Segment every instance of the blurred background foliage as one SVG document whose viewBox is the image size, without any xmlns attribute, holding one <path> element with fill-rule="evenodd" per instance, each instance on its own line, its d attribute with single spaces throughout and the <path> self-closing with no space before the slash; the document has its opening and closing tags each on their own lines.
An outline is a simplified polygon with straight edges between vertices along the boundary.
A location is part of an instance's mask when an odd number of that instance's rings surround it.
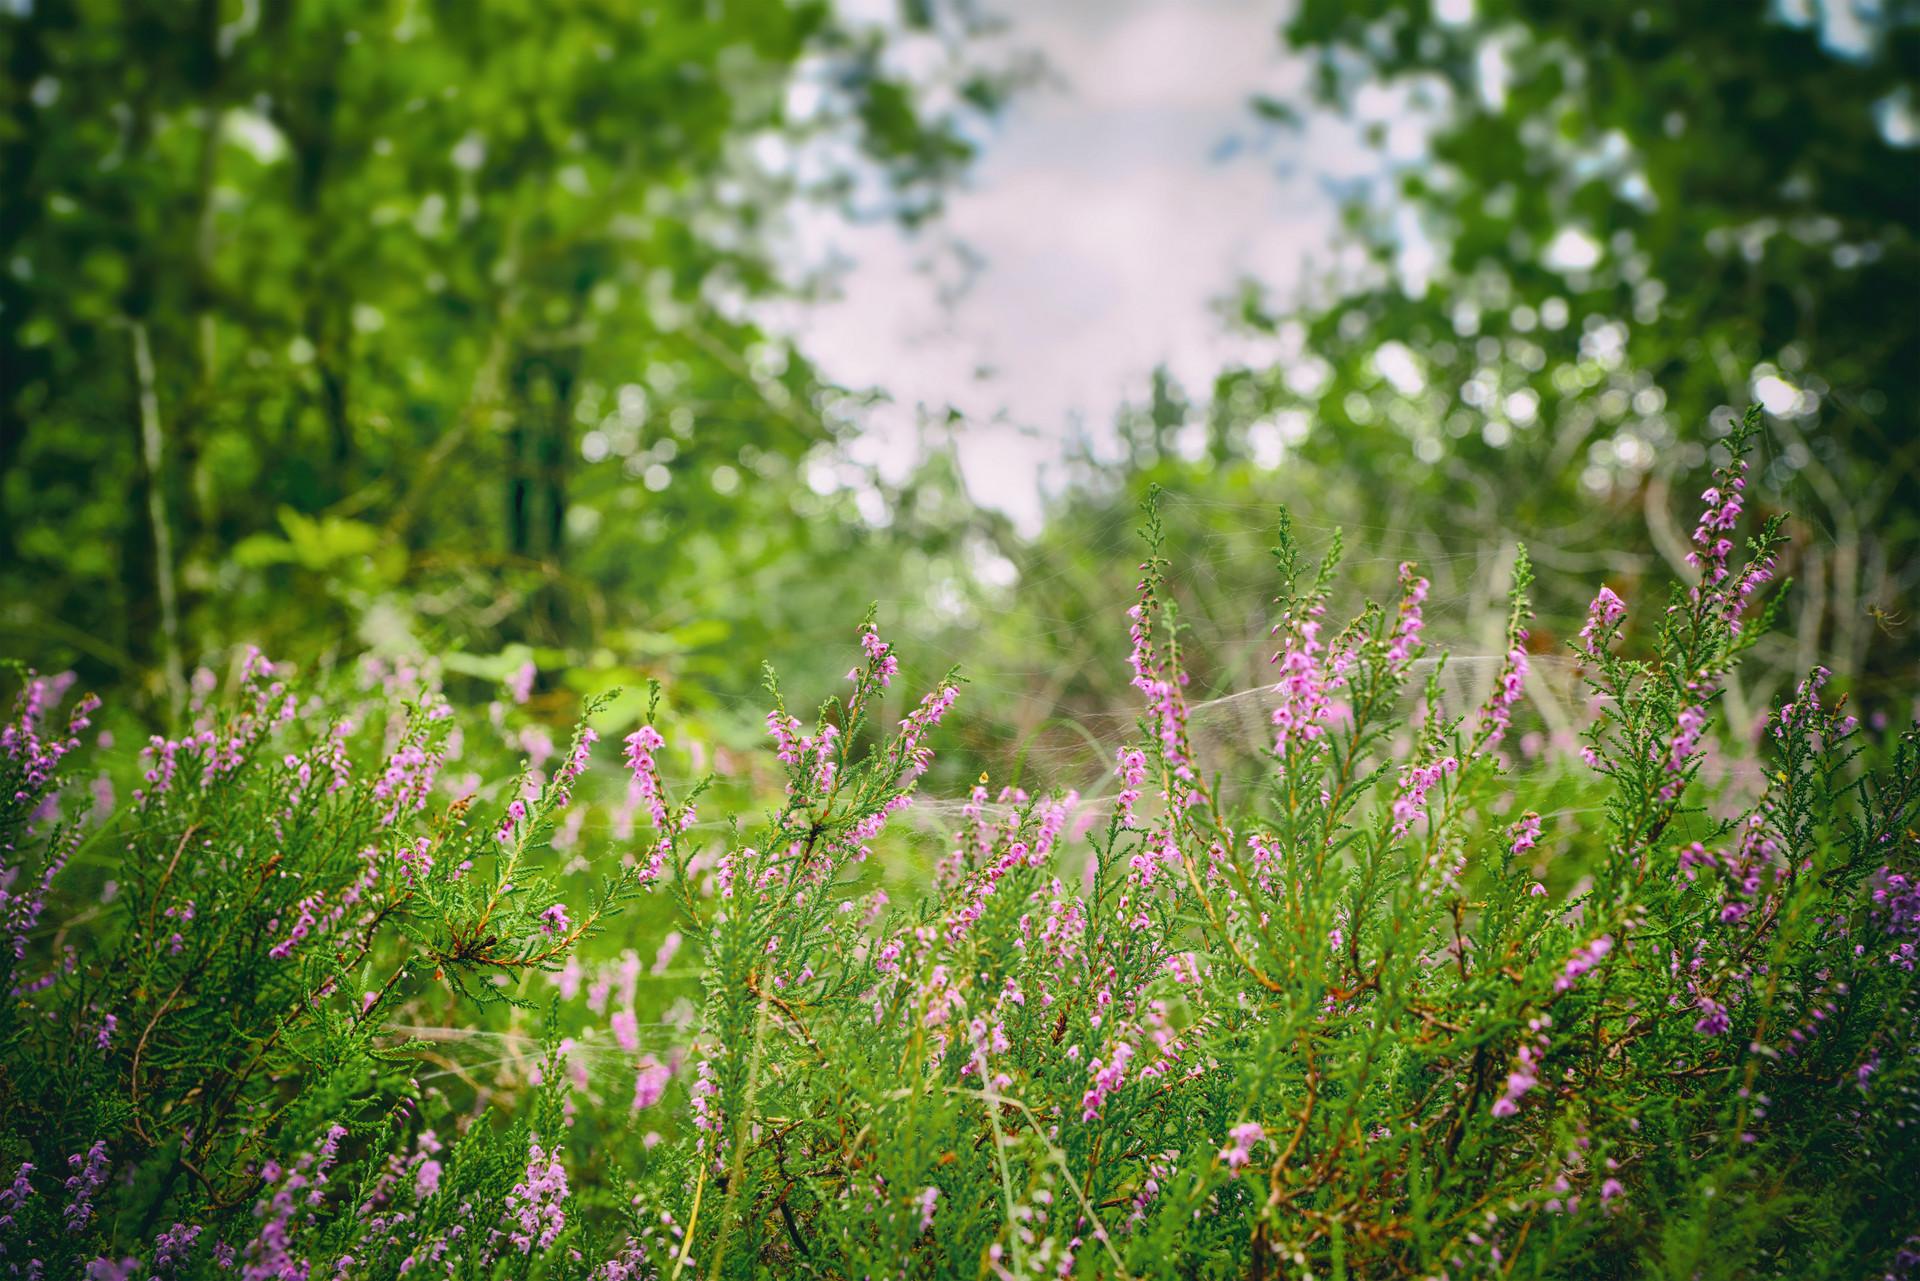
<svg viewBox="0 0 1920 1281">
<path fill-rule="evenodd" d="M 569 663 L 601 645 L 640 659 L 717 647 L 749 650 L 811 609 L 860 610 L 819 592 L 819 571 L 864 546 L 860 524 L 800 483 L 800 464 L 845 428 L 837 397 L 790 347 L 755 327 L 747 304 L 800 287 L 769 258 L 766 220 L 790 198 L 858 203 L 860 216 L 926 217 L 969 144 L 879 71 L 882 34 L 840 27 L 825 4 L 756 0 L 709 4 L 287 2 L 103 5 L 50 0 L 0 16 L 7 74 L 0 289 L 0 455 L 9 640 L 45 665 L 72 662 L 179 706 L 184 666 L 245 638 L 306 662 L 364 647 L 491 650 L 513 643 L 558 648 Z M 776 139 L 824 154 L 817 173 L 771 174 L 755 154 Z M 990 110 L 1001 89 L 985 75 L 959 83 L 956 110 Z M 917 23 L 952 35 L 972 19 L 928 11 Z"/>
<path fill-rule="evenodd" d="M 1024 534 L 965 488 L 948 445 L 969 423 L 929 411 L 924 462 L 901 484 L 859 472 L 845 454 L 877 389 L 837 387 L 757 315 L 819 284 L 784 256 L 783 223 L 798 205 L 927 224 L 1025 71 L 979 52 L 1001 20 L 958 0 L 905 4 L 891 24 L 857 23 L 813 0 L 646 3 L 394 0 L 22 0 L 0 7 L 0 644 L 45 670 L 73 667 L 159 724 L 184 705 L 191 670 L 249 640 L 309 670 L 428 652 L 477 699 L 530 660 L 539 673 L 533 706 L 563 717 L 586 691 L 657 676 L 722 739 L 749 741 L 764 709 L 757 659 L 773 661 L 800 705 L 832 687 L 868 601 L 922 677 L 961 661 L 974 679 L 954 728 L 972 763 L 1098 759 L 1132 715 L 1123 659 L 1139 500 L 1160 485 L 1203 695 L 1242 691 L 1262 679 L 1273 511 L 1290 502 L 1310 535 L 1349 526 L 1359 591 L 1383 588 L 1404 556 L 1434 577 L 1436 635 L 1470 654 L 1493 654 L 1516 537 L 1542 570 L 1536 648 L 1555 653 L 1600 580 L 1654 604 L 1681 564 L 1712 442 L 1751 399 L 1767 408 L 1759 504 L 1794 512 L 1793 605 L 1729 710 L 1746 722 L 1790 674 L 1824 660 L 1874 708 L 1905 717 L 1917 684 L 1912 599 L 1920 567 L 1915 108 L 1920 8 L 1900 0 L 1848 11 L 1860 28 L 1838 45 L 1826 9 L 1560 0 L 1309 0 L 1274 11 L 1276 36 L 1318 69 L 1300 100 L 1249 97 L 1248 117 L 1277 132 L 1388 93 L 1428 130 L 1422 156 L 1345 195 L 1351 252 L 1303 298 L 1273 296 L 1255 280 L 1221 302 L 1221 324 L 1262 339 L 1273 360 L 1223 368 L 1208 388 L 1157 377 L 1078 463 L 1038 534 Z M 908 34 L 945 52 L 913 80 L 888 72 L 887 43 Z"/>
</svg>

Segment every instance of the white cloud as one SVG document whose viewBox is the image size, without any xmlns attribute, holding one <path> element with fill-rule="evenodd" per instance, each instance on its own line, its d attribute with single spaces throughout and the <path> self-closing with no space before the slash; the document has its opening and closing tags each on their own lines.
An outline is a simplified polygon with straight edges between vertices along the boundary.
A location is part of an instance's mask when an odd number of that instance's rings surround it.
<svg viewBox="0 0 1920 1281">
<path fill-rule="evenodd" d="M 1243 277 L 1257 278 L 1284 298 L 1304 279 L 1329 268 L 1338 210 L 1323 178 L 1360 178 L 1378 170 L 1348 128 L 1319 119 L 1302 135 L 1263 135 L 1249 104 L 1256 93 L 1294 96 L 1305 82 L 1305 66 L 1282 51 L 1275 6 L 1253 0 L 1033 0 L 1014 11 L 1010 40 L 1042 52 L 1062 83 L 1017 97 L 935 234 L 954 237 L 980 258 L 970 278 L 937 253 L 938 242 L 821 218 L 803 219 L 800 244 L 817 259 L 834 250 L 855 262 L 836 300 L 807 308 L 791 321 L 799 346 L 840 382 L 888 390 L 896 404 L 867 423 L 862 452 L 900 464 L 918 447 L 912 407 L 965 415 L 956 431 L 964 473 L 975 498 L 1037 525 L 1050 472 L 1076 430 L 1104 438 L 1120 403 L 1143 396 L 1151 369 L 1162 361 L 1197 395 L 1226 361 L 1247 356 L 1247 340 L 1227 334 L 1210 305 Z M 957 286 L 944 307 L 936 283 Z"/>
</svg>

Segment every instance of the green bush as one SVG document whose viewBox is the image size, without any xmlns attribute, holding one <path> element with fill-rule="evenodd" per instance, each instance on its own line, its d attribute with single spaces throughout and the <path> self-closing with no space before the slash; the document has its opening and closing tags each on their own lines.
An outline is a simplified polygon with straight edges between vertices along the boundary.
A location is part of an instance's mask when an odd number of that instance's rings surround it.
<svg viewBox="0 0 1920 1281">
<path fill-rule="evenodd" d="M 593 789 L 596 739 L 633 706 L 593 700 L 568 750 L 462 779 L 502 716 L 458 715 L 417 678 L 323 699 L 300 694 L 257 656 L 181 738 L 152 741 L 131 803 L 109 807 L 83 784 L 91 702 L 57 719 L 58 684 L 27 676 L 0 758 L 5 984 L 0 1066 L 0 1265 L 16 1276 L 883 1277 L 1860 1276 L 1909 1268 L 1920 1187 L 1916 1059 L 1920 733 L 1869 735 L 1814 671 L 1768 720 L 1757 774 L 1706 782 L 1722 689 L 1767 619 L 1778 527 L 1733 546 L 1745 490 L 1744 431 L 1706 494 L 1691 585 L 1638 612 L 1603 587 L 1574 649 L 1597 708 L 1578 765 L 1517 771 L 1502 750 L 1532 661 L 1523 557 L 1500 671 L 1478 706 L 1453 708 L 1422 635 L 1427 584 L 1409 564 L 1397 604 L 1328 622 L 1337 549 L 1315 564 L 1281 523 L 1272 746 L 1257 774 L 1211 770 L 1194 749 L 1169 568 L 1151 511 L 1130 658 L 1146 709 L 1105 798 L 973 790 L 953 846 L 907 904 L 889 901 L 887 862 L 959 680 L 950 674 L 894 718 L 899 659 L 868 623 L 848 688 L 806 726 L 775 697 L 762 815 L 703 824 L 656 702 L 626 739 L 624 787 Z M 448 1055 L 450 1044 L 499 1047 L 495 1072 Z M 607 930 L 620 913 L 651 967 Z"/>
</svg>

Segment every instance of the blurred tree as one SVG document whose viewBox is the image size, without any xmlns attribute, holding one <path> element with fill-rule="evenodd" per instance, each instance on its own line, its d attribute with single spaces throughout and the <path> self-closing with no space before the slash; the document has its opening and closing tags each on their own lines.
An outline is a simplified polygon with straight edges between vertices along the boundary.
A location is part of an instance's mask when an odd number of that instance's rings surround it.
<svg viewBox="0 0 1920 1281">
<path fill-rule="evenodd" d="M 978 18 L 966 5 L 916 6 L 901 25 L 851 25 L 818 0 L 603 4 L 587 0 L 276 0 L 122 5 L 39 0 L 0 13 L 0 412 L 0 626 L 34 660 L 159 674 L 177 704 L 183 660 L 243 637 L 317 656 L 390 640 L 496 649 L 505 642 L 579 647 L 617 621 L 651 634 L 663 601 L 688 602 L 703 575 L 803 574 L 852 506 L 795 500 L 810 453 L 839 432 L 814 371 L 756 323 L 754 305 L 807 284 L 775 270 L 770 252 L 793 201 L 839 200 L 863 216 L 923 218 L 969 153 L 965 121 L 993 108 L 1003 83 L 961 56 Z M 717 626 L 777 629 L 776 592 L 719 601 Z M 903 39 L 944 51 L 934 71 L 903 78 L 891 50 Z"/>
<path fill-rule="evenodd" d="M 1349 226 L 1369 266 L 1334 281 L 1303 311 L 1272 305 L 1250 286 L 1237 317 L 1277 339 L 1275 363 L 1226 371 L 1213 396 L 1223 439 L 1280 428 L 1291 458 L 1361 484 L 1395 525 L 1443 531 L 1455 544 L 1525 534 L 1566 609 L 1601 576 L 1638 577 L 1662 558 L 1683 574 L 1693 494 L 1670 495 L 1673 476 L 1700 467 L 1703 430 L 1722 432 L 1752 399 L 1770 411 L 1762 501 L 1792 508 L 1802 525 L 1792 572 L 1802 580 L 1788 638 L 1775 647 L 1776 670 L 1805 666 L 1824 654 L 1844 673 L 1912 671 L 1914 644 L 1875 625 L 1917 587 L 1920 514 L 1920 250 L 1913 217 L 1920 180 L 1913 87 L 1920 76 L 1920 6 L 1823 6 L 1819 20 L 1791 5 L 1619 4 L 1596 0 L 1304 0 L 1285 28 L 1285 41 L 1315 60 L 1314 98 L 1365 123 L 1396 179 L 1349 199 Z M 1306 118 L 1298 103 L 1266 103 L 1262 114 L 1288 128 Z M 1417 120 L 1427 148 L 1393 135 Z"/>
<path fill-rule="evenodd" d="M 1200 397 L 1160 369 L 1119 417 L 1113 443 L 1088 444 L 1038 538 L 983 531 L 1020 604 L 931 647 L 966 655 L 969 670 L 1003 674 L 1005 689 L 971 689 L 957 723 L 987 759 L 1020 759 L 1029 780 L 1097 787 L 1111 756 L 1086 741 L 1088 729 L 1125 731 L 1136 703 L 1122 664 L 1138 505 L 1159 484 L 1197 699 L 1236 695 L 1268 682 L 1268 547 L 1275 505 L 1285 501 L 1310 539 L 1346 525 L 1359 596 L 1389 594 L 1399 559 L 1416 559 L 1434 582 L 1428 619 L 1459 657 L 1498 658 L 1515 539 L 1525 540 L 1540 572 L 1534 649 L 1558 656 L 1601 580 L 1638 596 L 1682 576 L 1698 499 L 1681 479 L 1704 472 L 1709 443 L 1754 399 L 1770 409 L 1757 501 L 1797 516 L 1785 571 L 1799 578 L 1781 628 L 1728 692 L 1730 718 L 1745 730 L 1778 686 L 1820 660 L 1853 678 L 1862 705 L 1904 719 L 1920 658 L 1911 600 L 1920 582 L 1920 283 L 1913 213 L 1920 172 L 1913 112 L 1920 8 L 1906 2 L 1861 12 L 1853 30 L 1836 7 L 1817 21 L 1783 9 L 1452 0 L 1303 0 L 1283 34 L 1318 69 L 1307 101 L 1257 100 L 1256 115 L 1276 129 L 1318 128 L 1327 110 L 1362 123 L 1391 180 L 1341 189 L 1352 248 L 1304 299 L 1268 299 L 1255 283 L 1224 303 L 1228 318 L 1267 345 L 1262 359 L 1224 369 Z M 1570 731 L 1580 711 L 1575 686 L 1537 704 L 1552 729 Z M 1227 701 L 1221 729 L 1258 741 L 1238 715 L 1255 703 Z"/>
</svg>

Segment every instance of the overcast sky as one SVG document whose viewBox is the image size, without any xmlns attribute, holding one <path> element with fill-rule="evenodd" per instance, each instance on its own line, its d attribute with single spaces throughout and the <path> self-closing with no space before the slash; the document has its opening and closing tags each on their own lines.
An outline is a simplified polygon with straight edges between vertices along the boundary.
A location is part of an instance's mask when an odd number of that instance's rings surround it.
<svg viewBox="0 0 1920 1281">
<path fill-rule="evenodd" d="M 809 310 L 797 331 L 801 347 L 842 383 L 884 388 L 895 402 L 874 414 L 857 454 L 897 472 L 919 453 L 915 407 L 961 409 L 960 456 L 974 497 L 1035 525 L 1044 488 L 1078 422 L 1096 439 L 1107 434 L 1123 400 L 1141 398 L 1154 365 L 1164 360 L 1194 392 L 1241 349 L 1209 306 L 1246 275 L 1282 294 L 1330 262 L 1337 215 L 1331 184 L 1353 181 L 1374 165 L 1346 125 L 1320 120 L 1301 135 L 1262 128 L 1249 105 L 1255 94 L 1297 95 L 1306 69 L 1282 50 L 1277 32 L 1282 6 L 1266 0 L 1025 0 L 1015 10 L 1009 39 L 1044 56 L 1056 81 L 1016 96 L 932 237 L 837 225 L 826 238 L 855 261 L 838 299 Z M 979 258 L 963 290 L 943 305 L 939 284 L 962 278 L 949 256 L 935 278 L 923 266 L 942 235 L 959 239 Z"/>
<path fill-rule="evenodd" d="M 887 227 L 856 229 L 828 216 L 807 223 L 805 257 L 835 250 L 856 262 L 836 300 L 807 309 L 793 328 L 801 347 L 843 384 L 884 389 L 894 400 L 871 414 L 854 454 L 898 476 L 921 454 L 917 408 L 960 410 L 959 453 L 973 497 L 1037 528 L 1047 484 L 1075 431 L 1110 441 L 1116 408 L 1144 396 L 1152 367 L 1164 360 L 1192 394 L 1204 391 L 1220 367 L 1250 352 L 1218 322 L 1210 305 L 1244 277 L 1257 278 L 1280 302 L 1333 268 L 1339 190 L 1378 175 L 1385 161 L 1360 141 L 1366 123 L 1384 125 L 1392 163 L 1418 161 L 1425 127 L 1403 92 L 1375 87 L 1360 92 L 1354 123 L 1311 112 L 1301 131 L 1262 128 L 1249 105 L 1256 95 L 1269 94 L 1303 108 L 1307 65 L 1284 49 L 1278 34 L 1291 0 L 1002 0 L 1010 46 L 1035 52 L 1053 69 L 1052 84 L 1020 92 L 986 138 L 978 160 L 932 234 L 912 239 Z M 1860 52 L 1874 0 L 1771 0 L 1777 17 L 1797 25 L 1819 24 L 1826 44 L 1843 57 Z M 1430 249 L 1405 209 L 1396 226 L 1403 277 L 1418 278 Z M 837 0 L 849 15 L 887 22 L 898 0 Z M 935 249 L 947 237 L 965 244 L 980 264 L 968 274 Z M 1441 22 L 1468 19 L 1474 0 L 1434 0 Z M 1482 93 L 1499 93 L 1505 70 L 1496 59 L 1481 66 Z M 1895 123 L 1911 138 L 1913 113 L 1903 106 Z M 943 305 L 941 287 L 964 279 L 966 287 Z"/>
</svg>

